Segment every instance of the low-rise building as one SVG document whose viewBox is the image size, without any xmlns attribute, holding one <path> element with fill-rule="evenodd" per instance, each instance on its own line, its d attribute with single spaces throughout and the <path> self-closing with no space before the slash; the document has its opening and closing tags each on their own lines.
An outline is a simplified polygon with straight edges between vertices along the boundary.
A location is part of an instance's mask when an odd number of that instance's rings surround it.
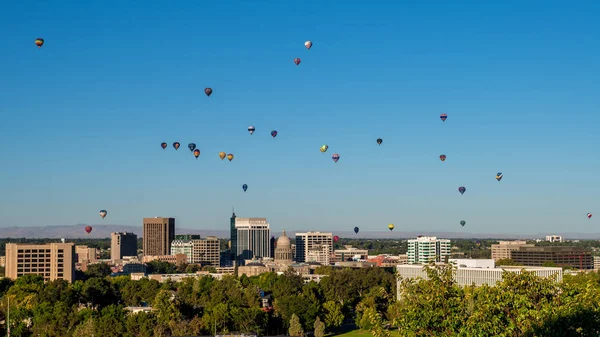
<svg viewBox="0 0 600 337">
<path fill-rule="evenodd" d="M 171 263 L 177 265 L 179 265 L 187 263 L 187 255 L 183 254 L 176 254 L 174 255 L 150 256 L 144 256 L 143 258 L 143 262 L 146 263 L 157 260 L 158 261 L 166 262 Z"/>
<path fill-rule="evenodd" d="M 334 251 L 334 261 L 337 262 L 345 261 L 349 261 L 368 260 L 368 250 L 356 248 L 351 245 L 345 245 L 343 249 L 338 249 Z"/>
<path fill-rule="evenodd" d="M 517 250 L 511 251 L 511 259 L 520 264 L 530 266 L 542 266 L 544 263 L 549 262 L 561 267 L 567 267 L 585 270 L 590 270 L 594 268 L 594 262 L 591 250 L 579 247 L 561 246 L 546 246 L 544 247 L 521 247 Z"/>
<path fill-rule="evenodd" d="M 497 244 L 491 244 L 491 258 L 496 261 L 507 259 L 511 259 L 511 252 L 519 249 L 519 247 L 534 247 L 534 244 L 527 244 L 527 242 L 522 240 L 517 240 L 513 241 L 501 241 Z"/>
</svg>

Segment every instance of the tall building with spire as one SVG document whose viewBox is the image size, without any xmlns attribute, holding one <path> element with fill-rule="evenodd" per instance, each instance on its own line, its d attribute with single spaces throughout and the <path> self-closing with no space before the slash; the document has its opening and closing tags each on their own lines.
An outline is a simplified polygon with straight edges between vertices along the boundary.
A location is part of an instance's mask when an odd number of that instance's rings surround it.
<svg viewBox="0 0 600 337">
<path fill-rule="evenodd" d="M 229 247 L 231 254 L 231 261 L 236 261 L 237 249 L 237 230 L 235 225 L 236 223 L 236 215 L 233 208 L 232 209 L 232 215 L 230 219 L 230 247 Z"/>
</svg>

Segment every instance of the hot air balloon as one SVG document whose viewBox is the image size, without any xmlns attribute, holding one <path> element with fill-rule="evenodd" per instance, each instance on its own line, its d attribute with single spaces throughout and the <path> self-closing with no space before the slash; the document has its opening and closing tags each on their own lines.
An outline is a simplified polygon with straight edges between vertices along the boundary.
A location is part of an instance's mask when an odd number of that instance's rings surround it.
<svg viewBox="0 0 600 337">
<path fill-rule="evenodd" d="M 304 44 L 307 49 L 310 49 L 311 48 L 313 43 L 309 40 L 304 43 Z"/>
<path fill-rule="evenodd" d="M 35 44 L 39 47 L 37 48 L 41 48 L 42 47 L 44 43 L 44 39 L 42 38 L 38 38 L 35 40 Z"/>
<path fill-rule="evenodd" d="M 444 123 L 447 118 L 447 114 L 443 113 L 441 115 L 440 113 L 440 118 Z"/>
<path fill-rule="evenodd" d="M 461 195 L 465 193 L 466 189 L 466 188 L 462 186 L 458 188 L 458 190 L 461 194 Z"/>
<path fill-rule="evenodd" d="M 337 163 L 340 157 L 337 153 L 334 153 L 332 156 L 333 161 L 336 163 Z"/>
<path fill-rule="evenodd" d="M 213 91 L 212 88 L 205 88 L 204 91 L 207 96 L 210 96 L 211 95 Z"/>
<path fill-rule="evenodd" d="M 271 135 L 274 139 L 277 135 L 279 133 L 275 130 L 272 130 L 274 131 L 271 131 Z"/>
<path fill-rule="evenodd" d="M 591 213 L 587 213 L 588 220 L 589 219 L 593 216 L 592 215 Z"/>
<path fill-rule="evenodd" d="M 328 149 L 328 145 L 323 145 L 320 147 L 320 151 L 323 153 L 325 153 Z"/>
<path fill-rule="evenodd" d="M 196 144 L 194 143 L 190 143 L 189 142 L 188 147 L 190 150 L 191 151 L 193 152 L 196 148 Z"/>
<path fill-rule="evenodd" d="M 354 227 L 354 230 L 355 234 L 358 234 L 359 230 L 359 227 Z"/>
<path fill-rule="evenodd" d="M 195 149 L 193 152 L 193 153 L 196 158 L 197 160 L 200 154 L 200 150 L 199 149 Z"/>
<path fill-rule="evenodd" d="M 104 219 L 106 217 L 107 213 L 107 211 L 105 210 L 100 210 L 99 215 L 100 213 L 101 218 Z"/>
<path fill-rule="evenodd" d="M 395 228 L 394 224 L 389 224 L 388 227 L 389 230 L 391 231 Z"/>
<path fill-rule="evenodd" d="M 220 152 L 219 155 L 220 159 L 223 160 L 224 160 L 225 156 L 226 158 L 226 153 L 224 152 Z"/>
<path fill-rule="evenodd" d="M 249 126 L 247 129 L 251 136 L 254 132 L 255 130 L 255 127 L 253 126 Z"/>
<path fill-rule="evenodd" d="M 161 146 L 163 150 L 167 148 L 166 147 L 169 145 L 165 142 L 161 143 Z"/>
<path fill-rule="evenodd" d="M 178 150 L 179 146 L 180 148 L 180 144 L 179 142 L 175 142 L 174 141 L 173 146 L 175 149 L 176 150 Z"/>
<path fill-rule="evenodd" d="M 463 226 L 464 227 L 466 223 L 467 222 L 463 220 L 461 221 L 460 222 L 461 226 Z"/>
<path fill-rule="evenodd" d="M 85 231 L 89 234 L 90 234 L 93 228 L 92 227 L 88 225 L 88 226 L 85 227 Z"/>
<path fill-rule="evenodd" d="M 439 156 L 440 159 L 443 163 L 445 161 L 446 157 L 446 155 L 443 155 L 443 154 Z"/>
<path fill-rule="evenodd" d="M 502 172 L 498 172 L 496 176 L 497 181 L 502 181 L 500 180 L 504 177 L 503 176 Z"/>
<path fill-rule="evenodd" d="M 234 157 L 234 155 L 232 154 L 227 154 L 227 159 L 230 161 L 232 161 Z"/>
<path fill-rule="evenodd" d="M 300 58 L 296 58 L 295 57 L 294 62 L 297 66 L 301 63 L 301 59 Z"/>
<path fill-rule="evenodd" d="M 383 141 L 381 138 L 378 138 L 376 142 L 379 144 L 377 145 L 381 145 Z"/>
<path fill-rule="evenodd" d="M 339 235 L 338 237 L 337 235 L 333 237 L 333 241 L 336 242 L 340 241 L 339 240 Z"/>
<path fill-rule="evenodd" d="M 242 187 L 243 191 L 246 192 L 247 191 L 248 185 L 247 184 L 243 184 Z"/>
</svg>

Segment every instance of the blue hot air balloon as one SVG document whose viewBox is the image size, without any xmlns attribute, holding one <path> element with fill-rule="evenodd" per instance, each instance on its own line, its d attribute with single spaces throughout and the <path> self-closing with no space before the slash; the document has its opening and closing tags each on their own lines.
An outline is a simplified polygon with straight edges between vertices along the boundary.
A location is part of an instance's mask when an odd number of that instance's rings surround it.
<svg viewBox="0 0 600 337">
<path fill-rule="evenodd" d="M 243 184 L 242 188 L 244 192 L 246 192 L 248 187 L 248 185 L 247 184 Z"/>
</svg>

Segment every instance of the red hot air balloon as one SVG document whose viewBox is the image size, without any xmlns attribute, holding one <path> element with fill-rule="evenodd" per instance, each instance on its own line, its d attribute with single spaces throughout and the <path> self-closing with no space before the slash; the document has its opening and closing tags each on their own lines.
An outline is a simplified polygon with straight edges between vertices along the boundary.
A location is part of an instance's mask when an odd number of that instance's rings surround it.
<svg viewBox="0 0 600 337">
<path fill-rule="evenodd" d="M 196 158 L 197 160 L 200 154 L 200 150 L 199 149 L 195 149 L 193 153 Z"/>
<path fill-rule="evenodd" d="M 444 123 L 447 118 L 447 114 L 443 113 L 441 115 L 440 113 L 440 118 Z"/>
<path fill-rule="evenodd" d="M 443 154 L 439 156 L 440 159 L 443 163 L 446 159 L 446 155 L 443 155 Z"/>
<path fill-rule="evenodd" d="M 205 88 L 204 91 L 207 96 L 210 96 L 211 95 L 213 91 L 212 88 Z"/>
<path fill-rule="evenodd" d="M 88 225 L 88 226 L 85 227 L 85 231 L 89 234 L 90 234 L 93 228 L 92 227 Z"/>
<path fill-rule="evenodd" d="M 163 150 L 167 148 L 166 147 L 169 145 L 165 142 L 161 143 L 161 146 Z"/>
<path fill-rule="evenodd" d="M 593 216 L 592 215 L 591 213 L 587 213 L 588 220 L 589 219 Z"/>
<path fill-rule="evenodd" d="M 297 66 L 301 63 L 301 59 L 300 58 L 296 58 L 295 57 L 294 62 Z"/>
<path fill-rule="evenodd" d="M 339 235 L 338 237 L 337 235 L 333 237 L 333 241 L 336 242 L 340 241 L 339 240 Z"/>
</svg>

